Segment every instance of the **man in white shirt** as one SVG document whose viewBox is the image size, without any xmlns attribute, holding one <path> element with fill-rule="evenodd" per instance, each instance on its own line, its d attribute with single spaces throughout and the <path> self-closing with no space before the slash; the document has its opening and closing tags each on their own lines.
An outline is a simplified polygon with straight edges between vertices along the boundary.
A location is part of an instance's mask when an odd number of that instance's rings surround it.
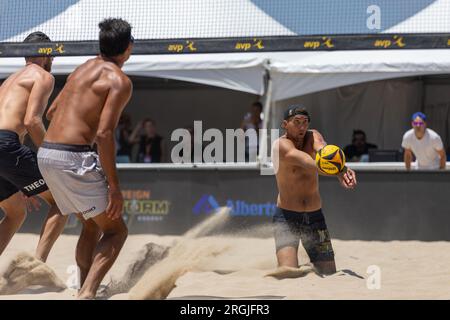
<svg viewBox="0 0 450 320">
<path fill-rule="evenodd" d="M 407 171 L 411 169 L 411 165 L 413 153 L 417 160 L 416 163 L 417 169 L 426 169 L 430 170 L 445 169 L 446 163 L 446 156 L 440 136 L 434 131 L 428 128 L 426 122 L 426 115 L 421 112 L 417 112 L 413 114 L 411 124 L 413 128 L 406 132 L 403 137 L 402 146 L 405 150 L 404 155 L 404 160 Z"/>
</svg>

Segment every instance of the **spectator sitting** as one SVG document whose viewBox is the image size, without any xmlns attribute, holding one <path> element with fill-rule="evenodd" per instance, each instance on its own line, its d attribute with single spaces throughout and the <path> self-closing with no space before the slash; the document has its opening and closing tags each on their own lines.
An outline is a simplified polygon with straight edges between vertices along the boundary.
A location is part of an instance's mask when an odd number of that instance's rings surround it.
<svg viewBox="0 0 450 320">
<path fill-rule="evenodd" d="M 344 152 L 346 156 L 346 160 L 349 162 L 368 162 L 368 157 L 369 149 L 377 149 L 377 146 L 366 141 L 366 135 L 364 131 L 360 130 L 354 130 L 352 138 L 352 144 L 348 145 L 344 148 Z"/>
<path fill-rule="evenodd" d="M 245 132 L 250 129 L 255 130 L 256 132 L 256 141 L 251 141 L 253 140 L 246 141 L 245 154 L 245 161 L 256 161 L 256 156 L 258 152 L 259 148 L 259 129 L 261 129 L 263 121 L 262 120 L 261 115 L 263 107 L 260 102 L 254 102 L 251 106 L 250 112 L 246 114 L 242 122 L 241 127 Z"/>
<path fill-rule="evenodd" d="M 132 132 L 131 123 L 131 117 L 127 114 L 124 113 L 120 118 L 116 131 L 115 135 L 117 152 L 116 157 L 116 163 L 131 163 L 132 144 L 129 140 L 130 136 Z"/>
<path fill-rule="evenodd" d="M 157 134 L 156 130 L 156 126 L 153 120 L 149 119 L 146 119 L 138 124 L 133 131 L 130 137 L 130 143 L 138 143 L 139 146 L 138 151 L 138 157 L 137 162 L 144 163 L 159 163 L 164 161 L 164 149 L 163 138 Z"/>
<path fill-rule="evenodd" d="M 426 122 L 426 115 L 421 112 L 417 112 L 413 114 L 411 124 L 413 128 L 406 132 L 403 137 L 402 146 L 405 150 L 404 155 L 404 160 L 407 171 L 411 169 L 411 165 L 413 154 L 417 160 L 417 168 L 422 169 L 429 169 L 433 170 L 440 169 L 445 169 L 446 165 L 446 156 L 441 137 L 434 131 L 428 128 Z"/>
</svg>

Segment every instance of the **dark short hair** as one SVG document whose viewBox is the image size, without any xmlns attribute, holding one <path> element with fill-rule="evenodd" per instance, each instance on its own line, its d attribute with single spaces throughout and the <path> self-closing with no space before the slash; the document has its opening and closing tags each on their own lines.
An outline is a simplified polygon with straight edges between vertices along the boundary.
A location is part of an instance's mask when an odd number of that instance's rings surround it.
<svg viewBox="0 0 450 320">
<path fill-rule="evenodd" d="M 288 107 L 284 114 L 284 120 L 288 120 L 292 117 L 296 115 L 303 115 L 307 117 L 309 122 L 311 121 L 310 116 L 308 112 L 303 106 L 299 105 L 293 105 Z"/>
<path fill-rule="evenodd" d="M 156 125 L 153 119 L 149 118 L 145 118 L 142 123 L 144 124 L 149 122 L 154 125 Z"/>
<path fill-rule="evenodd" d="M 37 31 L 30 34 L 25 38 L 23 42 L 26 43 L 32 43 L 47 42 L 51 42 L 50 38 L 44 33 L 40 31 Z"/>
<path fill-rule="evenodd" d="M 36 31 L 36 32 L 31 33 L 24 39 L 23 43 L 36 43 L 47 42 L 51 42 L 51 39 L 44 33 L 40 31 Z M 26 56 L 25 57 L 26 61 L 27 60 L 34 57 Z"/>
<path fill-rule="evenodd" d="M 261 102 L 257 101 L 253 103 L 252 106 L 255 106 L 261 109 L 262 111 L 263 107 L 263 106 Z"/>
<path fill-rule="evenodd" d="M 133 38 L 131 34 L 131 28 L 130 24 L 126 21 L 122 19 L 118 18 L 108 18 L 99 23 L 100 32 L 99 35 L 99 42 L 100 50 L 101 54 L 107 57 L 112 57 L 117 56 L 124 53 L 128 47 L 131 41 L 133 43 Z"/>
<path fill-rule="evenodd" d="M 131 124 L 131 116 L 127 113 L 122 113 L 119 119 L 119 123 L 124 124 L 122 123 L 127 123 Z"/>
<path fill-rule="evenodd" d="M 359 129 L 355 129 L 354 131 L 353 129 L 353 138 L 357 135 L 363 135 L 365 140 L 366 137 L 366 133 L 363 130 Z"/>
</svg>

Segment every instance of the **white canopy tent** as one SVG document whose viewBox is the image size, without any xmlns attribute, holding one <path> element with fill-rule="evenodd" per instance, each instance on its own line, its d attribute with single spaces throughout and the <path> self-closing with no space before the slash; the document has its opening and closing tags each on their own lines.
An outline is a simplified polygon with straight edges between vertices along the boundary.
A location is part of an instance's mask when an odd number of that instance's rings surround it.
<svg viewBox="0 0 450 320">
<path fill-rule="evenodd" d="M 363 82 L 412 76 L 450 73 L 450 50 L 445 49 L 439 50 L 382 50 L 317 52 L 313 53 L 305 52 L 279 53 L 270 59 L 270 71 L 274 88 L 272 100 L 276 101 L 320 91 Z"/>
<path fill-rule="evenodd" d="M 154 55 L 133 55 L 123 68 L 128 75 L 155 77 L 173 79 L 216 86 L 260 95 L 264 95 L 264 74 L 267 69 L 270 73 L 273 84 L 272 102 L 319 91 L 364 82 L 412 76 L 450 73 L 450 49 L 435 49 L 433 50 L 394 50 L 307 52 L 232 53 L 214 54 Z M 52 73 L 59 75 L 69 74 L 79 65 L 91 57 L 58 57 L 54 60 Z M 24 65 L 24 60 L 20 58 L 1 58 L 0 63 L 0 78 L 4 78 Z"/>
<path fill-rule="evenodd" d="M 372 0 L 344 0 L 337 7 L 327 0 L 309 1 L 287 0 L 272 1 L 260 0 L 231 0 L 222 2 L 213 0 L 137 0 L 133 1 L 115 0 L 44 0 L 40 1 L 12 0 L 0 0 L 0 42 L 20 42 L 31 32 L 40 30 L 56 41 L 96 40 L 98 36 L 98 22 L 107 17 L 121 17 L 131 22 L 135 39 L 161 39 L 214 38 L 335 34 L 400 33 L 450 33 L 450 0 L 404 0 L 400 1 Z M 312 92 L 355 83 L 414 75 L 449 72 L 450 60 L 448 50 L 403 50 L 288 52 L 159 55 L 133 56 L 123 69 L 129 74 L 175 79 L 205 84 L 262 95 L 264 91 L 264 69 L 269 68 L 273 81 L 273 93 L 271 99 L 275 101 Z M 88 57 L 55 58 L 54 74 L 68 74 Z M 22 59 L 0 59 L 0 77 L 4 77 L 22 65 Z M 378 29 L 368 28 L 368 22 L 377 10 L 381 11 Z M 265 65 L 270 60 L 270 67 Z"/>
<path fill-rule="evenodd" d="M 279 122 L 280 108 L 273 109 L 277 103 L 276 107 L 284 107 L 285 103 L 277 104 L 288 99 L 345 86 L 373 81 L 415 76 L 450 73 L 450 50 L 396 50 L 364 51 L 243 53 L 212 54 L 158 55 L 132 56 L 123 69 L 129 75 L 174 79 L 215 86 L 264 96 L 264 128 L 273 127 Z M 396 87 L 390 86 L 388 91 L 381 93 L 387 97 L 394 97 L 399 91 L 411 98 L 417 97 L 413 100 L 396 101 L 397 111 L 392 111 L 392 100 L 387 100 L 381 104 L 374 104 L 375 92 L 366 97 L 363 108 L 347 110 L 348 102 L 339 101 L 340 94 L 328 93 L 320 99 L 320 104 L 314 104 L 309 100 L 298 100 L 315 108 L 320 115 L 320 125 L 327 128 L 325 132 L 335 128 L 333 132 L 328 132 L 328 136 L 334 136 L 341 144 L 346 142 L 350 133 L 331 124 L 330 121 L 345 122 L 350 126 L 366 128 L 369 135 L 375 138 L 375 142 L 382 147 L 393 147 L 398 144 L 396 140 L 388 138 L 395 131 L 394 135 L 399 138 L 404 128 L 399 126 L 413 109 L 420 107 L 421 101 L 416 93 L 421 87 L 402 85 L 402 92 Z M 54 59 L 53 73 L 59 75 L 68 74 L 90 57 L 58 57 Z M 0 78 L 4 78 L 24 65 L 23 58 L 1 58 L 0 63 Z M 377 126 L 370 125 L 368 119 L 378 119 L 376 123 L 385 123 Z M 266 87 L 264 76 L 266 72 L 270 72 L 270 81 Z M 267 150 L 263 142 L 260 151 Z M 331 105 L 336 106 L 335 110 L 327 109 Z M 440 123 L 433 123 L 433 127 L 439 127 Z M 428 113 L 436 113 L 435 108 Z M 357 92 L 363 92 L 361 87 Z M 366 119 L 362 124 L 361 118 Z"/>
<path fill-rule="evenodd" d="M 174 55 L 133 55 L 124 67 L 124 71 L 130 75 L 165 78 L 185 81 L 221 87 L 255 94 L 262 95 L 264 91 L 264 77 L 266 61 L 265 57 L 260 54 L 196 54 Z M 70 73 L 78 66 L 91 57 L 84 56 L 82 57 L 58 57 L 54 59 L 52 73 L 58 75 L 66 75 Z M 4 78 L 24 66 L 24 58 L 2 58 L 0 61 L 0 78 Z"/>
<path fill-rule="evenodd" d="M 276 2 L 257 0 L 231 0 L 224 3 L 212 0 L 184 0 L 164 1 L 82 0 L 40 1 L 38 6 L 29 6 L 30 1 L 14 0 L 0 0 L 0 42 L 20 41 L 32 31 L 40 30 L 48 34 L 52 39 L 65 40 L 96 40 L 98 32 L 97 23 L 107 16 L 121 16 L 131 22 L 135 39 L 203 38 L 242 37 L 345 33 L 350 34 L 379 33 L 450 33 L 450 0 L 373 1 L 347 0 L 336 6 L 328 6 L 325 1 L 280 0 Z M 130 75 L 165 78 L 216 86 L 265 96 L 265 115 L 270 114 L 271 103 L 324 90 L 370 81 L 413 76 L 450 73 L 450 49 L 416 50 L 386 50 L 349 51 L 268 52 L 250 53 L 144 55 L 130 57 L 123 70 Z M 63 75 L 71 72 L 90 57 L 57 57 L 54 61 L 53 73 Z M 382 28 L 378 30 L 368 30 L 364 14 L 371 15 L 367 11 L 369 5 L 378 5 L 382 11 Z M 24 65 L 22 58 L 1 58 L 0 63 L 0 78 L 4 78 Z M 266 72 L 270 72 L 270 80 L 267 86 L 263 83 Z M 269 119 L 267 115 L 264 126 L 268 125 Z"/>
<path fill-rule="evenodd" d="M 400 149 L 402 134 L 409 128 L 409 117 L 414 111 L 423 110 L 430 116 L 429 125 L 437 130 L 446 146 L 450 140 L 447 128 L 450 121 L 447 115 L 450 101 L 444 85 L 436 86 L 427 85 L 424 81 L 413 77 L 443 74 L 450 74 L 450 49 L 435 49 L 433 50 L 391 50 L 341 51 L 308 53 L 300 52 L 286 52 L 270 58 L 270 71 L 273 90 L 271 97 L 272 102 L 268 111 L 273 126 L 279 125 L 285 106 L 294 103 L 301 103 L 311 112 L 315 128 L 318 129 L 335 143 L 343 146 L 349 143 L 353 129 L 363 129 L 367 134 L 369 141 L 375 143 L 382 149 Z M 372 82 L 378 80 L 389 80 L 380 82 Z M 442 98 L 432 97 L 436 95 Z"/>
</svg>

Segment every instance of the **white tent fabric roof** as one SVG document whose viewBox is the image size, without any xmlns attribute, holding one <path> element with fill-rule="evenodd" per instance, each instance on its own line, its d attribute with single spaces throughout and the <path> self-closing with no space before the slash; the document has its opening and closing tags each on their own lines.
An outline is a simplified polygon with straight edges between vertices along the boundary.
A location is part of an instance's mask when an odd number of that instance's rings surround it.
<svg viewBox="0 0 450 320">
<path fill-rule="evenodd" d="M 275 55 L 270 60 L 270 72 L 274 83 L 272 100 L 276 101 L 315 92 L 347 85 L 370 81 L 410 76 L 450 73 L 450 49 L 434 50 L 382 50 L 348 51 L 318 52 L 313 53 L 307 52 L 287 52 Z"/>
<path fill-rule="evenodd" d="M 137 55 L 131 56 L 124 66 L 123 70 L 130 75 L 165 78 L 180 80 L 210 85 L 256 94 L 261 95 L 264 91 L 263 77 L 265 72 L 266 59 L 259 54 L 253 54 L 195 54 L 173 55 Z M 92 57 L 82 56 L 84 57 L 56 57 L 53 62 L 52 73 L 58 75 L 70 74 L 74 69 Z M 4 78 L 24 66 L 24 58 L 0 58 L 0 78 Z"/>
<path fill-rule="evenodd" d="M 276 101 L 315 92 L 347 85 L 377 80 L 420 75 L 450 73 L 450 49 L 435 49 L 433 50 L 378 50 L 356 51 L 244 53 L 211 54 L 157 55 L 136 55 L 131 57 L 124 67 L 124 71 L 130 75 L 166 78 L 186 81 L 221 87 L 260 95 L 264 94 L 264 71 L 269 70 L 273 84 L 272 100 Z M 79 65 L 91 57 L 55 57 L 52 73 L 57 74 L 69 74 Z M 1 58 L 0 63 L 0 78 L 4 78 L 24 66 L 24 60 L 20 58 Z"/>
</svg>

